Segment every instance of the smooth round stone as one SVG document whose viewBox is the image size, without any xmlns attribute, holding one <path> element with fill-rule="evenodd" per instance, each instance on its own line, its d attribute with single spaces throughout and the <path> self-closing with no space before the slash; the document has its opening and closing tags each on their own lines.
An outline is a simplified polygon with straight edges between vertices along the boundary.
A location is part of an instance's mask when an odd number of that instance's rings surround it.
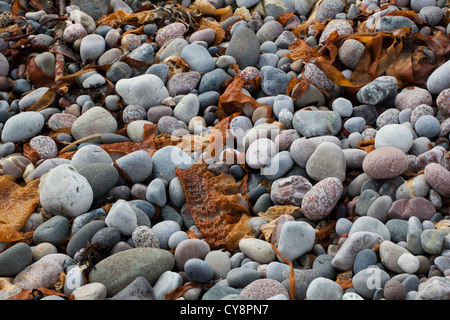
<svg viewBox="0 0 450 320">
<path fill-rule="evenodd" d="M 207 262 L 197 258 L 192 258 L 187 261 L 184 266 L 186 277 L 189 281 L 200 283 L 205 283 L 211 280 L 214 276 L 214 272 Z"/>
<path fill-rule="evenodd" d="M 50 243 L 55 245 L 59 245 L 61 241 L 65 240 L 70 234 L 69 221 L 66 217 L 60 216 L 53 216 L 53 217 L 39 225 L 36 229 L 33 234 L 33 240 L 36 244 L 45 243 Z"/>
<path fill-rule="evenodd" d="M 248 117 L 242 116 L 236 116 L 231 120 L 230 124 L 230 128 L 229 130 L 231 135 L 235 137 L 239 147 L 242 143 L 243 138 L 248 131 L 253 128 L 252 122 L 251 121 Z"/>
<path fill-rule="evenodd" d="M 173 116 L 177 119 L 182 121 L 188 124 L 191 119 L 198 115 L 199 109 L 199 100 L 197 95 L 193 94 L 187 94 L 178 102 L 173 111 Z"/>
<path fill-rule="evenodd" d="M 85 247 L 88 242 L 90 243 L 94 234 L 98 232 L 101 229 L 106 227 L 105 221 L 100 220 L 95 220 L 97 221 L 92 221 L 88 223 L 78 230 L 70 239 L 67 245 L 67 254 L 73 258 L 77 251 Z"/>
<path fill-rule="evenodd" d="M 314 185 L 305 195 L 302 202 L 302 210 L 305 217 L 311 220 L 316 221 L 320 220 L 329 215 L 341 197 L 343 190 L 342 182 L 338 179 L 333 177 L 329 177 L 323 179 Z"/>
<path fill-rule="evenodd" d="M 166 204 L 167 198 L 164 182 L 160 179 L 154 179 L 148 186 L 147 190 L 146 191 L 146 200 L 154 204 L 159 207 L 163 207 Z"/>
<path fill-rule="evenodd" d="M 12 142 L 16 143 L 23 140 L 27 140 L 35 136 L 40 132 L 44 125 L 44 116 L 38 112 L 30 111 L 22 112 L 11 117 L 6 121 L 2 129 L 1 138 L 3 142 Z"/>
<path fill-rule="evenodd" d="M 443 166 L 437 163 L 431 163 L 426 165 L 424 173 L 425 178 L 426 182 L 430 185 L 430 187 L 440 194 L 441 196 L 446 197 L 450 197 L 450 171 Z"/>
<path fill-rule="evenodd" d="M 323 22 L 327 19 L 334 19 L 336 15 L 344 10 L 344 5 L 341 1 L 335 0 L 324 0 L 320 5 L 317 12 L 316 18 L 319 22 Z"/>
<path fill-rule="evenodd" d="M 381 147 L 383 148 L 378 148 L 371 152 L 365 157 L 363 162 L 362 167 L 365 173 L 370 177 L 376 179 L 388 179 L 393 178 L 400 175 L 406 171 L 408 167 L 409 163 L 408 159 L 404 153 L 400 149 L 393 147 Z"/>
<path fill-rule="evenodd" d="M 197 71 L 174 74 L 167 82 L 166 86 L 170 95 L 170 96 L 174 97 L 178 95 L 184 95 L 189 94 L 192 90 L 196 89 L 201 79 L 201 73 Z"/>
<path fill-rule="evenodd" d="M 245 287 L 254 281 L 261 279 L 261 274 L 257 271 L 253 269 L 249 268 L 239 267 L 240 268 L 235 268 L 229 271 L 226 276 L 226 279 L 228 283 L 231 287 L 238 288 L 243 288 Z"/>
<path fill-rule="evenodd" d="M 29 266 L 33 263 L 32 254 L 32 250 L 28 244 L 20 242 L 13 245 L 4 251 L 0 253 L 0 275 L 3 277 L 13 277 Z"/>
<path fill-rule="evenodd" d="M 154 296 L 154 300 L 165 300 L 165 295 L 183 284 L 183 279 L 180 274 L 170 271 L 165 271 L 159 278 L 153 288 Z"/>
<path fill-rule="evenodd" d="M 101 107 L 93 107 L 84 113 L 73 122 L 72 127 L 72 134 L 74 138 L 78 140 L 86 137 L 91 135 L 105 133 L 114 133 L 117 129 L 118 123 L 111 114 L 105 109 Z M 99 140 L 100 138 L 96 139 Z"/>
<path fill-rule="evenodd" d="M 139 226 L 143 225 L 146 226 L 151 226 L 150 220 L 145 212 L 132 205 L 126 201 L 120 199 L 115 202 L 108 213 L 104 221 L 108 227 L 114 227 L 119 229 L 123 235 L 127 236 L 131 236 L 133 231 Z"/>
<path fill-rule="evenodd" d="M 360 42 L 354 39 L 346 39 L 339 48 L 339 52 L 338 55 L 341 62 L 346 66 L 351 69 L 355 69 L 364 51 L 364 45 Z M 341 98 L 344 99 L 346 98 Z"/>
<path fill-rule="evenodd" d="M 189 66 L 192 71 L 197 71 L 201 73 L 206 73 L 215 69 L 215 61 L 211 56 L 206 48 L 197 44 L 188 44 L 181 52 L 181 57 Z"/>
<path fill-rule="evenodd" d="M 166 64 L 161 63 L 157 63 L 152 65 L 147 69 L 146 74 L 150 74 L 155 75 L 160 78 L 163 83 L 166 84 L 169 74 L 169 66 Z M 184 42 L 184 39 L 180 39 L 178 40 L 183 40 Z"/>
<path fill-rule="evenodd" d="M 410 253 L 403 253 L 398 259 L 397 263 L 400 268 L 405 272 L 412 274 L 417 272 L 420 266 L 420 260 Z"/>
<path fill-rule="evenodd" d="M 82 39 L 80 47 L 80 55 L 83 62 L 90 61 L 92 62 L 99 58 L 104 52 L 106 47 L 106 43 L 104 38 L 97 34 L 90 34 Z"/>
<path fill-rule="evenodd" d="M 78 23 L 74 23 L 66 26 L 63 33 L 63 38 L 66 42 L 71 43 L 75 42 L 76 40 L 81 39 L 87 36 L 87 32 L 85 28 L 82 24 Z"/>
<path fill-rule="evenodd" d="M 170 250 L 171 250 L 175 249 L 178 245 L 180 243 L 184 240 L 188 239 L 189 237 L 187 233 L 183 231 L 177 231 L 170 235 L 170 236 L 168 240 L 168 245 Z"/>
<path fill-rule="evenodd" d="M 418 290 L 419 282 L 419 278 L 415 275 L 409 275 L 402 281 L 402 285 L 406 288 L 407 292 L 412 291 L 416 291 Z"/>
<path fill-rule="evenodd" d="M 278 242 L 278 249 L 282 256 L 289 260 L 293 261 L 311 250 L 314 245 L 315 237 L 315 232 L 311 225 L 305 222 L 295 221 L 288 221 L 283 224 Z"/>
<path fill-rule="evenodd" d="M 41 259 L 43 257 L 50 254 L 54 254 L 58 252 L 58 250 L 56 246 L 48 242 L 44 242 L 35 246 L 32 250 L 33 257 L 33 261 L 37 261 Z"/>
<path fill-rule="evenodd" d="M 73 291 L 72 290 L 72 294 L 75 300 L 105 300 L 107 295 L 107 289 L 103 284 L 96 282 L 92 283 L 89 283 L 77 288 Z"/>
<path fill-rule="evenodd" d="M 441 20 L 443 15 L 442 9 L 438 7 L 433 5 L 429 6 L 422 7 L 419 12 L 419 18 L 423 20 L 428 22 L 429 24 L 434 26 L 438 24 Z"/>
<path fill-rule="evenodd" d="M 177 177 L 176 177 L 170 181 L 168 192 L 169 192 L 169 197 L 173 205 L 179 208 L 181 208 L 186 202 L 186 198 L 179 178 Z"/>
<path fill-rule="evenodd" d="M 276 137 L 280 132 L 280 128 L 277 126 L 272 124 L 266 123 L 262 123 L 254 126 L 254 127 L 247 131 L 243 138 L 242 142 L 244 149 L 248 149 L 249 145 L 253 143 L 255 141 L 261 138 L 265 138 L 269 139 L 274 140 Z"/>
<path fill-rule="evenodd" d="M 399 93 L 397 95 L 394 100 L 395 107 L 400 110 L 413 109 L 418 106 L 422 104 L 431 105 L 432 103 L 432 98 L 430 93 L 425 89 L 417 87 L 410 88 L 405 88 Z"/>
<path fill-rule="evenodd" d="M 441 253 L 444 240 L 445 236 L 445 233 L 441 230 L 431 229 L 427 229 L 422 231 L 421 236 L 421 244 L 424 251 L 430 254 L 437 254 Z"/>
<path fill-rule="evenodd" d="M 343 151 L 346 163 L 346 170 L 354 170 L 352 169 L 361 170 L 362 168 L 362 164 L 364 160 L 368 153 L 363 150 L 357 149 L 352 149 L 345 149 L 341 150 Z"/>
<path fill-rule="evenodd" d="M 158 123 L 158 122 L 162 117 L 167 116 L 171 116 L 173 115 L 173 111 L 171 107 L 167 106 L 154 106 L 147 111 L 147 120 L 153 123 Z M 160 129 L 157 130 L 161 133 Z"/>
<path fill-rule="evenodd" d="M 274 155 L 264 167 L 260 169 L 261 175 L 265 176 L 269 180 L 273 181 L 282 177 L 291 169 L 294 163 L 293 159 L 288 151 L 282 151 Z"/>
<path fill-rule="evenodd" d="M 190 168 L 194 163 L 193 159 L 179 148 L 175 146 L 167 146 L 160 149 L 152 155 L 152 160 L 153 164 L 152 177 L 155 178 L 160 177 L 164 179 L 169 182 L 177 176 L 175 170 L 177 168 L 186 170 Z"/>
<path fill-rule="evenodd" d="M 120 230 L 114 227 L 106 227 L 99 230 L 92 236 L 91 241 L 92 244 L 97 244 L 105 248 L 110 251 L 121 239 L 121 234 Z"/>
<path fill-rule="evenodd" d="M 320 276 L 332 280 L 336 278 L 336 269 L 332 265 L 332 261 L 333 257 L 329 255 L 324 253 L 325 254 L 320 254 L 314 261 L 312 267 L 313 270 L 317 270 L 319 272 Z"/>
<path fill-rule="evenodd" d="M 265 138 L 260 138 L 250 144 L 247 150 L 246 155 L 246 159 L 247 165 L 254 169 L 259 169 L 263 167 L 268 164 L 270 160 L 277 152 L 275 144 L 272 140 Z"/>
<path fill-rule="evenodd" d="M 308 287 L 306 294 L 306 300 L 341 300 L 342 296 L 344 292 L 341 286 L 336 282 L 326 278 L 320 277 L 313 280 Z"/>
<path fill-rule="evenodd" d="M 450 79 L 449 75 L 450 69 L 450 61 L 447 61 L 432 72 L 430 76 L 428 78 L 426 83 L 428 91 L 432 94 L 438 95 L 439 94 L 445 89 L 446 89 L 450 87 Z"/>
<path fill-rule="evenodd" d="M 212 269 L 214 273 L 214 279 L 220 279 L 225 278 L 231 269 L 231 264 L 229 256 L 224 252 L 221 250 L 215 250 L 208 253 L 205 258 L 204 261 L 209 264 Z"/>
<path fill-rule="evenodd" d="M 205 241 L 198 239 L 188 239 L 179 243 L 175 250 L 174 256 L 177 270 L 184 270 L 185 263 L 189 260 L 195 258 L 204 259 L 211 250 L 209 246 Z"/>
<path fill-rule="evenodd" d="M 376 267 L 370 267 L 360 271 L 352 278 L 353 287 L 359 295 L 367 299 L 372 299 L 376 290 L 380 288 L 384 288 L 385 284 L 390 280 L 389 274 L 385 271 Z"/>
<path fill-rule="evenodd" d="M 40 87 L 27 94 L 21 98 L 18 104 L 20 109 L 20 110 L 24 110 L 29 107 L 30 107 L 34 104 L 48 91 L 48 87 Z"/>
<path fill-rule="evenodd" d="M 326 91 L 330 91 L 332 90 L 334 85 L 333 81 L 330 80 L 322 70 L 313 63 L 307 63 L 303 71 L 303 76 L 304 74 L 305 79 L 309 81 L 321 89 Z"/>
<path fill-rule="evenodd" d="M 169 249 L 169 240 L 172 235 L 173 234 L 179 231 L 180 231 L 180 226 L 176 221 L 170 220 L 165 220 L 159 222 L 152 227 L 153 233 L 154 231 L 157 236 L 160 244 L 160 248 L 165 249 Z"/>
<path fill-rule="evenodd" d="M 106 73 L 106 78 L 112 82 L 115 83 L 122 79 L 127 79 L 131 77 L 133 72 L 130 66 L 126 63 L 122 61 L 116 61 L 109 67 Z"/>
<path fill-rule="evenodd" d="M 139 105 L 143 107 L 147 110 L 153 106 L 160 105 L 165 98 L 169 97 L 169 93 L 162 80 L 158 76 L 151 74 L 146 74 L 127 79 L 121 79 L 116 84 L 116 93 L 121 96 L 126 104 L 127 105 Z"/>
<path fill-rule="evenodd" d="M 78 170 L 79 174 L 85 177 L 91 186 L 93 193 L 94 199 L 98 199 L 102 196 L 106 194 L 111 188 L 115 186 L 119 179 L 119 174 L 116 168 L 110 165 L 112 164 L 100 163 L 93 163 L 84 166 Z"/>
<path fill-rule="evenodd" d="M 270 198 L 274 204 L 301 206 L 302 200 L 305 194 L 312 188 L 312 184 L 305 177 L 297 175 L 292 175 L 292 176 L 275 180 L 272 185 L 270 194 Z"/>
<path fill-rule="evenodd" d="M 231 76 L 224 70 L 220 68 L 217 68 L 203 75 L 198 87 L 198 91 L 200 94 L 211 91 L 217 91 L 225 80 L 231 79 Z"/>
<path fill-rule="evenodd" d="M 235 31 L 232 36 L 230 41 L 226 49 L 225 54 L 231 56 L 235 58 L 240 69 L 243 69 L 249 66 L 255 66 L 258 60 L 259 56 L 259 50 L 260 44 L 258 38 L 252 30 L 248 28 L 242 28 Z"/>
<path fill-rule="evenodd" d="M 360 271 L 368 268 L 369 266 L 374 265 L 377 263 L 377 257 L 375 252 L 371 249 L 363 249 L 356 254 L 353 266 L 353 272 L 355 275 L 360 272 Z"/>
<path fill-rule="evenodd" d="M 364 249 L 371 249 L 380 243 L 385 242 L 381 236 L 375 233 L 367 231 L 360 231 L 352 234 L 344 243 L 334 257 L 332 261 L 332 265 L 336 268 L 342 270 L 348 270 L 353 266 L 357 253 Z"/>
<path fill-rule="evenodd" d="M 133 232 L 131 236 L 132 239 L 135 247 L 138 248 L 147 247 L 158 248 L 160 247 L 160 243 L 157 235 L 150 227 L 146 226 L 138 226 Z"/>
<path fill-rule="evenodd" d="M 301 136 L 308 138 L 317 136 L 330 135 L 335 135 L 341 130 L 342 122 L 340 115 L 336 111 L 316 110 L 304 110 L 306 111 L 300 110 L 294 114 L 292 122 L 293 127 L 299 132 Z"/>
<path fill-rule="evenodd" d="M 360 231 L 370 231 L 378 234 L 383 237 L 384 240 L 390 240 L 391 236 L 389 231 L 387 227 L 380 221 L 374 218 L 366 216 L 362 216 L 362 217 L 357 218 L 354 222 L 352 227 L 349 233 L 349 236 L 354 233 Z"/>
<path fill-rule="evenodd" d="M 353 111 L 353 104 L 348 99 L 341 97 L 336 98 L 332 103 L 332 110 L 336 112 L 343 118 L 347 118 L 351 116 Z M 348 41 L 350 40 L 345 40 Z"/>
<path fill-rule="evenodd" d="M 153 287 L 161 275 L 166 271 L 170 271 L 175 264 L 173 255 L 168 252 L 168 251 L 156 248 L 135 248 L 119 252 L 108 257 L 97 263 L 94 269 L 89 274 L 89 283 L 95 282 L 99 282 L 106 286 L 108 296 L 113 296 L 123 289 L 138 277 L 144 277 Z M 111 277 L 112 274 L 116 276 Z"/>
<path fill-rule="evenodd" d="M 149 121 L 145 120 L 135 120 L 128 124 L 126 128 L 127 135 L 130 140 L 137 143 L 142 143 L 144 138 L 144 127 L 147 123 L 151 125 L 154 124 Z"/>
<path fill-rule="evenodd" d="M 358 294 L 353 292 L 347 292 L 345 293 L 344 293 L 341 300 L 363 300 L 365 299 Z"/>
<path fill-rule="evenodd" d="M 410 8 L 416 12 L 420 12 L 421 9 L 428 6 L 436 6 L 436 1 L 434 0 L 411 0 L 410 3 Z"/>
<path fill-rule="evenodd" d="M 256 34 L 256 36 L 261 44 L 267 41 L 274 41 L 281 35 L 283 31 L 283 27 L 278 21 L 274 20 L 270 20 L 263 24 L 258 30 Z"/>
<path fill-rule="evenodd" d="M 345 218 L 339 218 L 336 223 L 335 229 L 338 236 L 341 236 L 345 234 L 348 234 L 353 224 L 353 222 Z"/>
<path fill-rule="evenodd" d="M 333 177 L 339 179 L 342 183 L 345 179 L 346 173 L 346 161 L 345 156 L 341 148 L 335 144 L 331 142 L 323 142 L 317 146 L 312 154 L 309 158 L 306 164 L 305 168 L 307 173 L 313 180 L 318 181 L 329 177 Z"/>
<path fill-rule="evenodd" d="M 292 157 L 296 163 L 298 165 L 303 168 L 305 168 L 307 162 L 310 157 L 314 152 L 317 146 L 315 143 L 308 139 L 304 138 L 298 138 L 300 139 L 295 139 L 291 144 L 290 148 L 290 152 Z"/>
<path fill-rule="evenodd" d="M 75 217 L 88 211 L 93 201 L 93 191 L 88 181 L 81 175 L 77 171 L 73 166 L 67 164 L 63 164 L 56 167 L 52 170 L 50 172 L 41 183 L 40 194 L 40 202 L 42 207 L 47 211 L 55 215 L 60 215 L 68 217 Z"/>
<path fill-rule="evenodd" d="M 375 139 L 375 147 L 376 149 L 384 147 L 393 147 L 397 148 L 401 150 L 405 153 L 407 153 L 413 144 L 413 136 L 410 130 L 405 126 L 398 124 L 391 124 L 382 127 L 381 129 L 377 131 Z"/>
<path fill-rule="evenodd" d="M 97 145 L 85 145 L 75 153 L 71 160 L 70 164 L 78 170 L 83 167 L 90 164 L 97 163 L 112 164 L 113 160 L 108 153 Z"/>
<path fill-rule="evenodd" d="M 239 243 L 239 249 L 248 257 L 254 261 L 261 263 L 268 263 L 276 259 L 276 254 L 271 245 L 267 242 L 263 240 L 254 238 L 248 238 L 246 239 L 242 239 Z"/>
<path fill-rule="evenodd" d="M 391 219 L 384 223 L 389 230 L 391 234 L 391 240 L 395 243 L 397 243 L 401 241 L 406 241 L 407 239 L 408 227 L 408 221 L 399 219 Z"/>
<path fill-rule="evenodd" d="M 448 270 L 450 267 L 450 257 L 442 256 L 438 256 L 434 261 L 434 263 L 443 274 L 445 274 L 446 270 Z"/>
<path fill-rule="evenodd" d="M 288 85 L 291 79 L 291 77 L 280 69 L 270 66 L 264 66 L 260 69 L 261 81 L 261 88 L 264 93 L 270 96 L 275 96 L 279 94 L 285 94 Z"/>
<path fill-rule="evenodd" d="M 395 279 L 389 279 L 391 280 L 387 281 L 384 287 L 384 296 L 386 300 L 402 300 L 405 298 L 406 294 L 406 290 L 404 286 L 403 286 L 401 282 Z"/>
<path fill-rule="evenodd" d="M 30 141 L 30 147 L 37 151 L 42 159 L 51 159 L 56 157 L 58 153 L 58 149 L 56 144 L 54 140 L 51 138 L 47 136 L 34 136 Z"/>
<path fill-rule="evenodd" d="M 407 249 L 390 241 L 387 240 L 382 242 L 379 248 L 379 253 L 382 265 L 389 269 L 397 273 L 403 273 L 402 269 L 398 265 L 398 259 L 402 254 L 410 252 Z"/>
<path fill-rule="evenodd" d="M 127 174 L 129 179 L 133 183 L 141 182 L 151 175 L 153 167 L 153 162 L 151 157 L 146 151 L 140 150 L 128 154 L 116 160 L 117 166 Z"/>
<path fill-rule="evenodd" d="M 450 89 L 445 89 L 440 93 L 436 99 L 436 103 L 441 114 L 445 116 L 449 116 L 450 114 Z M 431 104 L 432 103 L 428 104 L 431 105 Z"/>
<path fill-rule="evenodd" d="M 423 137 L 432 138 L 439 134 L 440 128 L 440 124 L 438 119 L 431 115 L 427 115 L 420 117 L 416 122 L 414 126 L 415 131 L 419 137 Z"/>
<path fill-rule="evenodd" d="M 160 47 L 169 42 L 169 41 L 178 37 L 183 37 L 184 34 L 187 30 L 185 25 L 179 22 L 174 22 L 159 29 L 156 34 L 155 41 L 158 45 Z"/>
<path fill-rule="evenodd" d="M 254 281 L 245 287 L 243 289 L 240 294 L 251 298 L 257 300 L 266 300 L 276 295 L 281 294 L 288 298 L 289 296 L 287 289 L 279 282 L 275 280 L 271 279 L 259 279 Z"/>
</svg>

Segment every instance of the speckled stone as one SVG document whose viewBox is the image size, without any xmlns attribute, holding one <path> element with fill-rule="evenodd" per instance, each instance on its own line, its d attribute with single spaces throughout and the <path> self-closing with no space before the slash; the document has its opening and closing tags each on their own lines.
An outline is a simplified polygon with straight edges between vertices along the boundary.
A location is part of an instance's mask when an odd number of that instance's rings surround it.
<svg viewBox="0 0 450 320">
<path fill-rule="evenodd" d="M 392 147 L 386 147 L 377 149 L 370 153 L 364 158 L 362 166 L 365 173 L 372 178 L 377 179 L 386 179 L 393 178 L 401 174 L 407 170 L 409 162 L 405 154 L 400 150 L 396 148 Z"/>
<path fill-rule="evenodd" d="M 246 296 L 252 298 L 256 300 L 266 300 L 278 294 L 281 294 L 289 298 L 288 290 L 279 282 L 275 280 L 271 279 L 259 279 L 254 281 L 248 285 L 241 291 L 241 295 Z"/>
<path fill-rule="evenodd" d="M 446 89 L 442 91 L 441 92 L 436 99 L 436 103 L 439 109 L 439 110 L 443 116 L 450 116 L 450 89 Z"/>
<path fill-rule="evenodd" d="M 426 182 L 437 192 L 441 195 L 445 197 L 450 197 L 450 171 L 443 166 L 439 164 L 435 163 L 429 163 L 425 168 L 424 173 Z"/>
<path fill-rule="evenodd" d="M 326 91 L 330 91 L 333 89 L 334 85 L 333 81 L 330 80 L 322 70 L 313 63 L 307 63 L 303 71 L 303 75 L 305 79 L 309 81 L 318 87 Z"/>
<path fill-rule="evenodd" d="M 183 37 L 183 36 L 187 30 L 185 25 L 179 22 L 174 22 L 164 27 L 159 29 L 156 34 L 155 41 L 158 45 L 160 47 L 167 43 L 171 40 L 178 37 Z"/>
<path fill-rule="evenodd" d="M 58 153 L 58 149 L 56 143 L 53 139 L 48 136 L 44 136 L 40 135 L 35 137 L 30 140 L 30 147 L 34 149 L 38 152 L 41 157 L 41 159 L 51 159 L 56 157 Z"/>
<path fill-rule="evenodd" d="M 350 23 L 344 20 L 340 19 L 334 19 L 336 20 L 331 20 L 326 26 L 321 35 L 319 39 L 319 43 L 326 41 L 331 34 L 332 32 L 336 31 L 339 36 L 354 34 L 353 28 L 350 24 Z"/>
<path fill-rule="evenodd" d="M 337 203 L 343 191 L 343 187 L 342 182 L 338 179 L 333 177 L 329 177 L 320 181 L 316 184 L 307 192 L 303 198 L 302 207 L 303 214 L 309 219 L 315 221 L 320 220 L 324 218 L 332 211 L 334 207 Z"/>
<path fill-rule="evenodd" d="M 422 104 L 432 105 L 432 97 L 430 93 L 425 89 L 417 87 L 408 88 L 410 87 L 402 89 L 395 98 L 394 102 L 397 109 L 402 110 L 409 109 L 413 109 Z"/>
</svg>

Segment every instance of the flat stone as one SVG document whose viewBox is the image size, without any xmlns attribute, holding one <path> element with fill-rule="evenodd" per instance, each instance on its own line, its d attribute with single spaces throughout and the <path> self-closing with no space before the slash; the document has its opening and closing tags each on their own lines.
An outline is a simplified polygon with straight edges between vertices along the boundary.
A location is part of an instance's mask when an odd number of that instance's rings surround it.
<svg viewBox="0 0 450 320">
<path fill-rule="evenodd" d="M 106 286 L 108 296 L 113 296 L 119 292 L 132 282 L 138 277 L 144 277 L 152 286 L 164 272 L 172 269 L 175 263 L 174 258 L 168 251 L 156 248 L 135 248 L 116 253 L 104 259 L 95 265 L 95 267 L 89 274 L 89 282 L 100 282 Z M 116 276 L 111 277 L 112 273 Z"/>
<path fill-rule="evenodd" d="M 299 132 L 301 136 L 308 138 L 317 136 L 330 135 L 335 135 L 341 130 L 342 122 L 340 115 L 336 111 L 314 110 L 310 111 L 308 110 L 304 111 L 300 110 L 294 114 L 292 122 L 293 127 Z"/>
</svg>

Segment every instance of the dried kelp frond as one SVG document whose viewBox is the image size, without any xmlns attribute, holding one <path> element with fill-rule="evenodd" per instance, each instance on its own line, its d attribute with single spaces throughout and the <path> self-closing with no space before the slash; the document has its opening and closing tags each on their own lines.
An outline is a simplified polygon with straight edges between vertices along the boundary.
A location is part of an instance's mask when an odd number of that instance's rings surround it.
<svg viewBox="0 0 450 320">
<path fill-rule="evenodd" d="M 35 210 L 39 203 L 39 195 L 38 191 L 40 179 L 39 179 L 29 183 L 23 188 L 14 182 L 11 176 L 3 175 L 0 178 L 0 203 L 2 204 L 0 208 L 0 242 L 8 242 L 21 241 L 25 240 L 25 235 L 19 231 L 23 226 L 28 218 Z"/>
<path fill-rule="evenodd" d="M 213 248 L 225 248 L 231 251 L 237 249 L 239 240 L 246 237 L 252 237 L 251 231 L 251 227 L 246 223 L 249 218 L 249 206 L 247 201 L 239 191 L 236 182 L 232 176 L 224 174 L 217 176 L 208 170 L 207 165 L 203 164 L 194 164 L 190 169 L 186 170 L 176 168 L 176 172 L 181 182 L 186 198 L 186 203 L 193 218 L 208 244 Z"/>
</svg>

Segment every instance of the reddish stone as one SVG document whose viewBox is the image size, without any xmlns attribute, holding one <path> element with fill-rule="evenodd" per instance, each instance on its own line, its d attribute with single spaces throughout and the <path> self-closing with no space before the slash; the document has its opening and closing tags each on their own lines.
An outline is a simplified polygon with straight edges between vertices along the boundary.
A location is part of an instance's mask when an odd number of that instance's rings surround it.
<svg viewBox="0 0 450 320">
<path fill-rule="evenodd" d="M 302 211 L 306 218 L 310 220 L 315 221 L 323 219 L 330 214 L 342 195 L 343 189 L 342 182 L 338 179 L 331 176 L 320 181 L 309 190 L 304 197 L 302 203 Z"/>
<path fill-rule="evenodd" d="M 444 197 L 450 197 L 450 171 L 443 166 L 439 164 L 435 163 L 429 163 L 425 168 L 424 173 L 426 182 L 437 192 Z"/>
<path fill-rule="evenodd" d="M 416 164 L 416 170 L 419 171 L 425 169 L 426 166 L 431 163 L 436 163 L 442 165 L 445 169 L 450 170 L 450 156 L 444 148 L 440 146 L 436 146 L 436 147 L 417 156 L 415 166 Z"/>
<path fill-rule="evenodd" d="M 364 159 L 362 165 L 363 170 L 366 174 L 372 178 L 377 179 L 388 179 L 393 178 L 402 174 L 407 170 L 409 165 L 409 161 L 406 155 L 400 149 L 392 147 L 383 147 L 370 152 Z"/>
<path fill-rule="evenodd" d="M 400 219 L 407 220 L 413 216 L 417 217 L 421 221 L 428 220 L 436 213 L 436 209 L 434 205 L 426 199 L 422 197 L 417 197 L 410 199 L 402 199 L 394 201 L 391 207 L 388 212 L 389 217 L 392 219 Z"/>
</svg>

